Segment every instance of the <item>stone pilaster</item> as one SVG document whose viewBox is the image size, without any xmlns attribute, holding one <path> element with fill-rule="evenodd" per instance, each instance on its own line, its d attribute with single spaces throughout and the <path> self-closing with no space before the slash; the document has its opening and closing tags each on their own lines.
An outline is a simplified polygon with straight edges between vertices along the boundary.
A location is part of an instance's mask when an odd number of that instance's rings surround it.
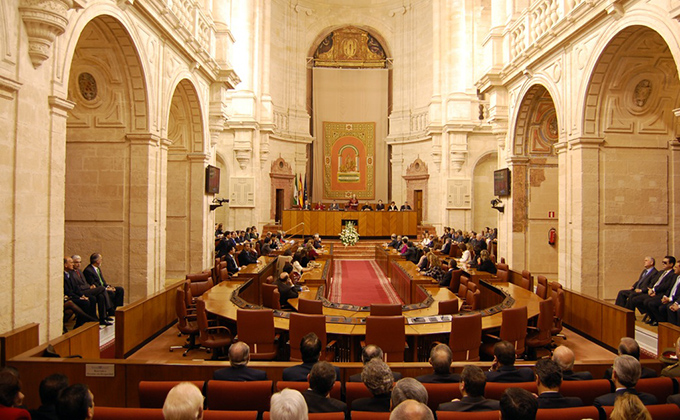
<svg viewBox="0 0 680 420">
<path fill-rule="evenodd" d="M 517 266 L 524 267 L 526 263 L 526 249 L 528 214 L 528 169 L 529 159 L 525 157 L 511 157 L 506 160 L 511 171 L 511 197 L 500 198 L 505 201 L 505 211 L 508 222 L 507 228 L 508 230 L 508 251 L 506 261 L 511 267 Z"/>
<path fill-rule="evenodd" d="M 208 200 L 213 198 L 205 194 L 205 169 L 208 162 L 208 155 L 203 153 L 194 153 L 187 156 L 190 164 L 190 189 L 189 206 L 190 210 L 188 252 L 189 258 L 188 264 L 190 272 L 194 273 L 202 271 L 206 267 L 211 266 L 212 252 L 211 246 L 212 242 L 209 238 L 213 235 L 212 226 L 208 223 L 209 219 L 209 206 Z"/>
<path fill-rule="evenodd" d="M 571 279 L 568 279 L 569 264 L 568 244 L 570 243 L 573 229 L 568 229 L 570 193 L 568 189 L 569 176 L 570 172 L 568 166 L 569 159 L 568 150 L 568 144 L 565 140 L 555 144 L 554 148 L 558 161 L 558 213 L 559 219 L 557 236 L 558 250 L 558 279 L 561 284 L 571 289 Z"/>
</svg>

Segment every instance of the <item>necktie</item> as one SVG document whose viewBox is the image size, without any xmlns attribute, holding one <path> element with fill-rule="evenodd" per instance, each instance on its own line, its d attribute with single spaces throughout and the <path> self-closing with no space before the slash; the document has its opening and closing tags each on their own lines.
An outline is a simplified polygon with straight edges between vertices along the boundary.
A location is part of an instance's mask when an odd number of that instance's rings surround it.
<svg viewBox="0 0 680 420">
<path fill-rule="evenodd" d="M 653 288 L 655 292 L 656 291 L 656 287 L 661 283 L 663 279 L 670 271 L 671 270 L 668 270 L 664 272 L 663 275 L 662 274 L 659 279 L 655 284 Z"/>
<path fill-rule="evenodd" d="M 676 281 L 669 295 L 669 297 L 672 301 L 675 294 L 676 293 L 679 283 L 680 285 L 680 277 L 677 278 Z"/>
<path fill-rule="evenodd" d="M 97 274 L 99 280 L 100 286 L 103 286 L 103 281 L 101 277 L 100 271 L 98 267 L 95 267 L 95 270 Z"/>
</svg>

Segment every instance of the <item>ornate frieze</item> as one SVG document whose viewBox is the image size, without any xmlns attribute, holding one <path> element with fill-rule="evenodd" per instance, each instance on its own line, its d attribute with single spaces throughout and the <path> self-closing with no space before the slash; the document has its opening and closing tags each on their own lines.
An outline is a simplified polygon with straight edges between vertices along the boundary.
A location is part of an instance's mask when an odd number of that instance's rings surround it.
<svg viewBox="0 0 680 420">
<path fill-rule="evenodd" d="M 74 7 L 74 0 L 20 0 L 19 10 L 28 36 L 29 44 L 28 52 L 34 68 L 38 67 L 51 56 L 51 48 L 57 36 L 63 34 L 68 23 L 67 12 Z"/>
</svg>

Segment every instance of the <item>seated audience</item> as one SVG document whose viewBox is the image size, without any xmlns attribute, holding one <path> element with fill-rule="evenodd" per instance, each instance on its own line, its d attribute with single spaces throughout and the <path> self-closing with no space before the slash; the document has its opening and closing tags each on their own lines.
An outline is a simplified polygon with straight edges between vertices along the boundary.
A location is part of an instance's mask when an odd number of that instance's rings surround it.
<svg viewBox="0 0 680 420">
<path fill-rule="evenodd" d="M 444 255 L 449 255 L 451 248 L 452 244 L 452 240 L 451 237 L 447 237 L 444 242 L 444 244 L 441 250 L 439 251 Z"/>
<path fill-rule="evenodd" d="M 444 344 L 439 344 L 432 348 L 430 355 L 429 362 L 434 369 L 434 373 L 426 375 L 419 376 L 415 379 L 423 383 L 455 383 L 460 381 L 461 377 L 457 374 L 451 373 L 452 352 L 448 345 Z"/>
<path fill-rule="evenodd" d="M 559 391 L 562 381 L 562 372 L 558 364 L 550 359 L 541 359 L 535 364 L 536 381 L 538 392 L 538 407 L 544 409 L 578 407 L 583 406 L 583 401 L 577 397 L 564 397 Z"/>
<path fill-rule="evenodd" d="M 609 418 L 611 420 L 652 420 L 651 415 L 640 399 L 640 398 L 633 394 L 625 393 L 616 399 L 613 410 Z"/>
<path fill-rule="evenodd" d="M 229 245 L 226 248 L 225 260 L 227 264 L 227 268 L 229 275 L 233 275 L 239 272 L 243 267 L 240 267 L 235 257 L 235 246 Z"/>
<path fill-rule="evenodd" d="M 389 248 L 394 248 L 396 249 L 399 245 L 400 242 L 398 238 L 397 240 L 397 235 L 393 233 L 391 236 L 391 238 L 390 242 L 385 245 Z"/>
<path fill-rule="evenodd" d="M 417 265 L 419 259 L 419 255 L 418 250 L 415 246 L 413 242 L 409 241 L 408 243 L 407 241 L 407 247 L 403 254 L 402 254 L 407 261 L 410 261 Z"/>
<path fill-rule="evenodd" d="M 322 246 L 322 241 L 320 237 L 319 233 L 315 233 L 313 239 L 313 247 L 316 249 L 321 249 L 323 245 Z"/>
<path fill-rule="evenodd" d="M 109 285 L 104 278 L 101 269 L 103 258 L 101 254 L 93 253 L 90 257 L 90 263 L 83 272 L 85 278 L 90 285 L 101 286 L 105 288 L 109 295 L 111 304 L 111 307 L 107 308 L 109 316 L 114 316 L 116 307 L 123 306 L 124 302 L 124 291 L 123 287 Z"/>
<path fill-rule="evenodd" d="M 339 209 L 339 204 L 335 202 L 330 205 L 329 210 L 334 211 L 340 210 Z"/>
<path fill-rule="evenodd" d="M 521 388 L 508 388 L 502 395 L 500 401 L 500 420 L 535 420 L 538 409 L 538 405 L 536 397 L 533 394 L 526 390 Z"/>
<path fill-rule="evenodd" d="M 424 403 L 409 399 L 398 405 L 390 414 L 389 420 L 434 420 L 434 415 L 428 406 Z"/>
<path fill-rule="evenodd" d="M 373 210 L 372 206 L 368 203 L 366 203 L 362 206 L 361 210 L 364 211 L 373 211 Z"/>
<path fill-rule="evenodd" d="M 621 395 L 626 393 L 630 393 L 638 396 L 645 405 L 649 405 L 657 404 L 657 400 L 654 395 L 638 391 L 634 388 L 640 378 L 641 370 L 639 361 L 632 356 L 628 355 L 620 355 L 614 361 L 614 366 L 611 380 L 614 382 L 616 391 L 613 393 L 606 394 L 596 398 L 594 401 L 594 406 L 610 406 L 614 405 L 615 399 Z"/>
<path fill-rule="evenodd" d="M 269 237 L 265 237 L 261 250 L 261 255 L 264 256 L 269 256 L 272 252 L 272 239 Z"/>
<path fill-rule="evenodd" d="M 318 336 L 314 333 L 308 333 L 301 339 L 300 346 L 301 357 L 303 362 L 302 364 L 290 367 L 283 370 L 283 381 L 293 381 L 304 382 L 308 380 L 308 376 L 312 369 L 312 368 L 319 360 L 322 348 L 322 343 Z M 339 367 L 334 367 L 337 379 L 340 375 Z"/>
<path fill-rule="evenodd" d="M 235 381 L 260 381 L 267 380 L 267 373 L 263 371 L 247 367 L 250 360 L 249 347 L 246 343 L 240 341 L 231 345 L 229 349 L 229 361 L 231 366 L 215 371 L 212 378 L 216 380 Z"/>
<path fill-rule="evenodd" d="M 383 357 L 383 352 L 381 348 L 376 345 L 369 344 L 362 349 L 361 360 L 364 365 L 371 360 L 376 358 L 382 361 Z M 349 377 L 349 382 L 362 382 L 362 373 L 358 373 Z M 402 378 L 402 374 L 398 372 L 393 372 L 393 377 L 394 383 Z"/>
<path fill-rule="evenodd" d="M 660 292 L 654 297 L 645 301 L 648 316 L 651 318 L 649 324 L 654 326 L 661 322 L 669 322 L 669 314 L 672 319 L 672 323 L 677 323 L 677 316 L 675 312 L 680 304 L 680 262 L 674 266 L 673 271 L 675 277 L 664 292 Z"/>
<path fill-rule="evenodd" d="M 84 274 L 80 269 L 82 262 L 82 257 L 76 254 L 71 256 L 73 263 L 73 269 L 70 273 L 74 285 L 81 293 L 89 298 L 92 303 L 97 305 L 99 316 L 99 320 L 113 321 L 114 320 L 108 316 L 109 311 L 113 306 L 111 299 L 105 287 L 101 286 L 90 285 L 85 278 Z"/>
<path fill-rule="evenodd" d="M 303 210 L 311 210 L 312 208 L 311 204 L 310 204 L 309 200 L 304 200 L 303 205 L 301 208 Z"/>
<path fill-rule="evenodd" d="M 69 386 L 68 379 L 65 375 L 59 374 L 52 374 L 43 379 L 40 383 L 39 388 L 39 393 L 41 404 L 39 408 L 35 410 L 30 410 L 32 420 L 58 420 L 56 409 L 57 400 L 60 392 Z"/>
<path fill-rule="evenodd" d="M 455 399 L 450 402 L 439 404 L 438 411 L 448 411 L 467 412 L 490 411 L 499 410 L 499 401 L 484 398 L 484 393 L 486 382 L 486 377 L 482 369 L 474 365 L 466 365 L 463 369 L 459 386 L 462 395 L 462 399 Z"/>
<path fill-rule="evenodd" d="M 477 271 L 488 272 L 495 275 L 497 271 L 496 265 L 491 260 L 489 256 L 489 252 L 485 249 L 480 251 L 480 256 L 477 263 Z"/>
<path fill-rule="evenodd" d="M 85 384 L 76 384 L 68 387 L 61 392 L 57 400 L 56 409 L 59 420 L 88 420 L 93 418 L 94 414 L 94 397 L 92 393 Z"/>
<path fill-rule="evenodd" d="M 680 377 L 680 337 L 676 341 L 676 347 L 675 352 L 676 356 L 676 360 L 679 360 L 679 361 L 671 365 L 664 368 L 661 372 L 660 376 L 669 377 Z"/>
<path fill-rule="evenodd" d="M 376 206 L 376 211 L 381 211 L 385 210 L 385 206 L 382 200 L 378 200 L 378 202 Z"/>
<path fill-rule="evenodd" d="M 552 359 L 559 365 L 562 371 L 563 380 L 567 381 L 590 380 L 594 378 L 590 372 L 584 371 L 574 372 L 573 368 L 575 360 L 575 356 L 573 352 L 570 348 L 563 345 L 560 345 L 554 350 Z"/>
<path fill-rule="evenodd" d="M 514 345 L 507 341 L 499 341 L 494 346 L 494 359 L 490 371 L 486 372 L 487 380 L 489 382 L 516 383 L 523 382 L 532 382 L 535 378 L 533 371 L 529 368 L 516 368 L 514 365 L 516 357 Z"/>
<path fill-rule="evenodd" d="M 393 410 L 395 408 L 404 401 L 409 400 L 414 400 L 422 403 L 427 404 L 428 400 L 428 393 L 426 389 L 422 384 L 422 383 L 411 377 L 407 377 L 397 381 L 391 393 L 391 406 Z"/>
<path fill-rule="evenodd" d="M 280 303 L 282 307 L 288 309 L 293 307 L 288 303 L 288 299 L 293 299 L 298 297 L 298 291 L 288 273 L 282 272 L 273 284 L 277 286 L 279 292 L 280 298 Z"/>
<path fill-rule="evenodd" d="M 655 258 L 648 256 L 644 258 L 643 269 L 638 279 L 629 289 L 625 289 L 618 292 L 615 304 L 630 309 L 635 309 L 630 307 L 629 306 L 629 299 L 635 294 L 639 295 L 647 292 L 648 289 L 653 278 L 657 275 L 658 271 L 655 267 Z"/>
<path fill-rule="evenodd" d="M 240 266 L 246 266 L 252 264 L 257 264 L 258 258 L 257 253 L 252 247 L 251 242 L 246 242 L 243 246 L 243 248 L 238 256 L 238 261 Z"/>
<path fill-rule="evenodd" d="M 314 210 L 325 210 L 325 205 L 321 202 L 317 202 L 315 206 L 314 205 Z"/>
<path fill-rule="evenodd" d="M 462 264 L 469 264 L 471 263 L 473 259 L 472 250 L 472 245 L 463 243 L 460 243 L 459 246 L 462 252 L 462 255 L 459 261 Z"/>
<path fill-rule="evenodd" d="M 308 409 L 305 400 L 300 392 L 292 389 L 287 388 L 272 395 L 270 402 L 270 420 L 308 420 Z"/>
<path fill-rule="evenodd" d="M 348 202 L 347 207 L 348 210 L 354 211 L 358 210 L 359 204 L 359 202 L 355 194 L 353 194 L 351 198 Z"/>
<path fill-rule="evenodd" d="M 393 384 L 393 375 L 388 365 L 381 360 L 377 359 L 371 359 L 364 367 L 361 376 L 364 383 L 373 396 L 372 397 L 355 399 L 352 404 L 352 411 L 386 412 L 390 412 L 391 396 L 391 392 Z"/>
<path fill-rule="evenodd" d="M 411 206 L 409 205 L 408 201 L 405 201 L 403 205 L 400 207 L 400 211 L 403 211 L 412 210 Z"/>
<path fill-rule="evenodd" d="M 71 257 L 64 257 L 64 281 L 63 285 L 64 289 L 64 310 L 70 310 L 76 314 L 76 322 L 74 328 L 78 328 L 87 322 L 97 322 L 96 313 L 96 308 L 91 300 L 82 294 L 75 285 L 71 274 L 73 267 L 73 262 Z M 107 325 L 113 325 L 105 320 L 100 324 Z"/>
<path fill-rule="evenodd" d="M 453 272 L 453 271 L 458 269 L 455 259 L 451 259 L 448 263 L 448 269 L 440 281 L 439 284 L 440 287 L 449 287 L 451 283 Z"/>
<path fill-rule="evenodd" d="M 170 390 L 166 398 L 162 409 L 165 420 L 201 420 L 203 417 L 203 404 L 204 398 L 199 388 L 194 384 L 190 382 L 181 382 Z"/>
<path fill-rule="evenodd" d="M 662 269 L 654 278 L 650 280 L 649 288 L 646 293 L 633 293 L 629 298 L 629 306 L 633 311 L 636 307 L 644 316 L 643 321 L 652 325 L 659 320 L 652 319 L 654 315 L 650 312 L 650 308 L 656 306 L 660 305 L 663 298 L 670 290 L 674 283 L 677 276 L 674 269 L 676 260 L 673 256 L 668 255 L 663 258 L 662 263 Z"/>
<path fill-rule="evenodd" d="M 306 253 L 304 249 L 298 251 L 294 254 L 292 259 L 293 271 L 301 275 L 305 272 L 311 271 L 313 268 L 311 267 L 307 267 L 308 259 Z"/>
<path fill-rule="evenodd" d="M 307 405 L 309 413 L 317 413 L 340 412 L 345 413 L 345 418 L 349 419 L 349 414 L 347 404 L 339 400 L 329 397 L 329 394 L 337 378 L 335 369 L 331 364 L 325 361 L 320 361 L 312 367 L 308 377 L 309 388 L 302 393 Z"/>
<path fill-rule="evenodd" d="M 1 372 L 0 373 L 0 419 L 17 420 L 30 420 L 31 416 L 27 410 L 17 407 L 22 406 L 24 395 L 21 391 L 21 382 L 18 376 L 6 370 Z"/>
<path fill-rule="evenodd" d="M 430 267 L 428 259 L 428 255 L 430 252 L 430 248 L 426 246 L 422 248 L 422 252 L 418 252 L 418 248 L 416 246 L 417 253 L 421 255 L 418 259 L 418 261 L 416 265 L 418 271 L 422 271 L 428 269 L 428 267 Z"/>
<path fill-rule="evenodd" d="M 620 341 L 618 348 L 618 355 L 628 355 L 632 356 L 639 361 L 640 357 L 640 349 L 639 345 L 633 338 L 627 337 L 623 337 Z M 650 368 L 642 367 L 641 370 L 641 379 L 653 378 L 658 376 L 656 371 Z M 603 379 L 611 379 L 612 373 L 612 368 L 608 368 L 605 373 Z"/>
<path fill-rule="evenodd" d="M 394 201 L 392 201 L 389 206 L 388 209 L 388 211 L 397 211 L 399 210 Z"/>
<path fill-rule="evenodd" d="M 428 267 L 427 269 L 422 271 L 421 274 L 431 277 L 439 283 L 444 277 L 445 273 L 441 267 L 441 261 L 437 255 L 430 251 L 426 256 L 427 257 Z"/>
</svg>

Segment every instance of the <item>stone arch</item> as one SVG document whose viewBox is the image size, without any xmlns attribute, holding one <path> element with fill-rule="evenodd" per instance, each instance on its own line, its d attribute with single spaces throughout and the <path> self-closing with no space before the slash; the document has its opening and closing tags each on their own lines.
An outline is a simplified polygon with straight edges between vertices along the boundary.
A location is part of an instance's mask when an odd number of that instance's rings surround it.
<svg viewBox="0 0 680 420">
<path fill-rule="evenodd" d="M 593 267 L 585 257 L 578 272 L 589 273 L 587 278 L 572 277 L 572 288 L 605 299 L 614 298 L 618 290 L 626 287 L 624 277 L 639 264 L 639 253 L 634 250 L 622 249 L 619 244 L 625 240 L 653 255 L 673 254 L 680 246 L 680 242 L 673 233 L 678 228 L 676 209 L 680 203 L 680 194 L 673 181 L 678 175 L 678 136 L 680 125 L 674 111 L 680 105 L 680 83 L 677 64 L 677 35 L 668 43 L 668 37 L 645 25 L 640 15 L 613 27 L 600 44 L 584 88 L 583 108 L 580 112 L 582 138 L 571 141 L 578 150 L 570 160 L 572 165 L 590 168 L 578 177 L 567 179 L 568 192 L 589 206 L 576 207 L 571 219 L 577 221 L 577 228 L 593 234 L 572 243 L 572 248 L 582 255 L 597 253 L 602 261 L 617 260 L 618 264 Z M 665 25 L 660 25 L 658 29 L 664 31 Z"/>
<path fill-rule="evenodd" d="M 159 234 L 158 228 L 150 219 L 156 196 L 154 190 L 158 181 L 148 168 L 159 156 L 159 138 L 149 133 L 148 93 L 139 52 L 123 22 L 108 14 L 99 14 L 84 22 L 68 49 L 74 54 L 63 61 L 71 65 L 63 74 L 67 77 L 68 99 L 74 103 L 73 109 L 69 111 L 66 124 L 66 147 L 65 224 L 64 247 L 67 254 L 76 253 L 86 256 L 93 252 L 101 253 L 107 262 L 106 269 L 107 278 L 126 288 L 126 299 L 137 300 L 160 287 L 160 276 L 156 266 Z"/>
<path fill-rule="evenodd" d="M 559 226 L 558 198 L 559 174 L 555 145 L 559 141 L 561 132 L 556 105 L 548 88 L 543 83 L 534 83 L 526 88 L 517 109 L 513 129 L 509 163 L 512 173 L 511 179 L 512 187 L 511 210 L 508 214 L 511 218 L 513 237 L 510 264 L 514 267 L 530 270 L 533 274 L 541 274 L 552 279 L 557 277 L 558 246 L 548 246 L 545 236 L 550 228 Z"/>
<path fill-rule="evenodd" d="M 475 229 L 480 229 L 483 227 L 497 227 L 498 212 L 492 208 L 489 204 L 494 197 L 493 180 L 493 171 L 498 168 L 498 156 L 496 151 L 489 151 L 478 157 L 472 166 L 473 170 L 472 187 L 472 208 L 473 212 L 472 217 L 473 222 L 472 225 Z"/>
<path fill-rule="evenodd" d="M 167 154 L 166 241 L 165 245 L 166 255 L 166 278 L 181 279 L 187 273 L 200 271 L 204 264 L 204 245 L 206 241 L 206 231 L 208 223 L 207 200 L 204 190 L 205 169 L 208 159 L 204 151 L 204 138 L 203 121 L 198 94 L 193 83 L 187 79 L 181 79 L 176 85 L 168 110 L 167 128 L 168 150 Z"/>
</svg>

